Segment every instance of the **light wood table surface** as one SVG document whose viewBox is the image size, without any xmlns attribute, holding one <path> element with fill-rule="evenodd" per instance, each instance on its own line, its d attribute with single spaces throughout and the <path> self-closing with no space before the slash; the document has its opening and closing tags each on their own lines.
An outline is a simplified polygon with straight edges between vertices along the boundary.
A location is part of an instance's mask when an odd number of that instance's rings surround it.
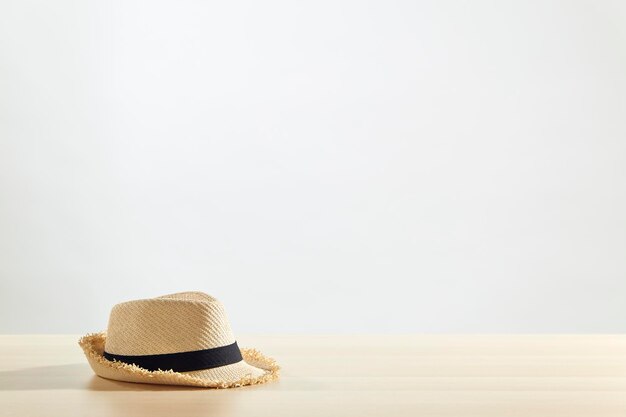
<svg viewBox="0 0 626 417">
<path fill-rule="evenodd" d="M 250 335 L 239 338 L 240 346 L 258 348 L 268 355 L 275 357 L 283 368 L 279 382 L 264 385 L 225 390 L 213 390 L 126 383 L 102 379 L 93 374 L 77 344 L 78 335 L 46 335 L 12 336 L 0 336 L 0 416 L 63 416 L 151 416 L 291 416 L 421 416 L 534 416 L 591 416 L 595 417 L 626 416 L 626 335 L 491 335 L 487 336 L 447 335 L 388 335 L 372 336 Z"/>
</svg>

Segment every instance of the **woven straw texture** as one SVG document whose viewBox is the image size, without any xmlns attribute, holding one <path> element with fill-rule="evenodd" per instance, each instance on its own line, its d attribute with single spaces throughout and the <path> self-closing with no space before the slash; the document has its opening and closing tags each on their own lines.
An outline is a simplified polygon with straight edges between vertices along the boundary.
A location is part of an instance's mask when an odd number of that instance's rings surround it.
<svg viewBox="0 0 626 417">
<path fill-rule="evenodd" d="M 219 301 L 207 294 L 196 292 L 187 292 L 168 295 L 151 299 L 132 301 L 119 304 L 112 309 L 107 332 L 87 335 L 80 339 L 79 343 L 95 373 L 101 377 L 123 381 L 218 388 L 228 388 L 267 382 L 278 378 L 279 368 L 275 361 L 252 349 L 241 349 L 243 360 L 237 363 L 210 369 L 187 372 L 176 372 L 169 370 L 149 371 L 136 366 L 116 361 L 109 361 L 103 357 L 103 351 L 121 355 L 148 355 L 192 351 L 213 348 L 232 344 L 235 340 L 223 307 Z"/>
</svg>

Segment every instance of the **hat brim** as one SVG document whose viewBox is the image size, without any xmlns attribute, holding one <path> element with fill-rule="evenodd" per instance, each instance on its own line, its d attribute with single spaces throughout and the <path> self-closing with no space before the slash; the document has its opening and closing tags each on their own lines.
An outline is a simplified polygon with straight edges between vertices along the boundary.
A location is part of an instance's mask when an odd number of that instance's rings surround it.
<svg viewBox="0 0 626 417">
<path fill-rule="evenodd" d="M 264 383 L 277 379 L 279 375 L 279 367 L 273 359 L 265 356 L 255 349 L 241 349 L 243 360 L 237 363 L 216 368 L 187 372 L 177 372 L 170 370 L 164 370 L 150 371 L 139 367 L 135 365 L 117 361 L 109 361 L 103 355 L 106 338 L 106 333 L 97 333 L 84 336 L 79 340 L 79 344 L 83 350 L 92 369 L 98 376 L 108 379 L 128 382 L 171 385 L 182 385 L 209 388 L 229 388 Z"/>
</svg>

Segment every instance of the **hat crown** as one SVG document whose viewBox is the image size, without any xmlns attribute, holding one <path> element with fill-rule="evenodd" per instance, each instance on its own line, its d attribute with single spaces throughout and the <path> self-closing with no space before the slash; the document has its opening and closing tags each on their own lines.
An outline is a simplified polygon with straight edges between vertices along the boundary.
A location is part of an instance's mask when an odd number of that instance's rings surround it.
<svg viewBox="0 0 626 417">
<path fill-rule="evenodd" d="M 235 342 L 223 305 L 215 298 L 201 292 L 184 292 L 155 298 L 125 302 L 114 306 L 109 317 L 105 349 L 108 353 L 122 355 L 149 355 L 196 351 L 229 345 Z"/>
</svg>

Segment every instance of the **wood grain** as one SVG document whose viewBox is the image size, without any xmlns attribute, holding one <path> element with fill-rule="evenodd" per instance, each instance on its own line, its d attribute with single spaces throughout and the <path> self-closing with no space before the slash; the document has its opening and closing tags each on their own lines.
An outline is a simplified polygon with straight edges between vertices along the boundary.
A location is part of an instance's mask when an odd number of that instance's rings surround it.
<svg viewBox="0 0 626 417">
<path fill-rule="evenodd" d="M 249 335 L 238 339 L 242 347 L 256 347 L 279 361 L 283 368 L 280 382 L 265 385 L 226 390 L 210 390 L 125 383 L 102 379 L 93 374 L 77 344 L 78 335 L 0 335 L 0 415 L 5 416 L 217 416 L 483 416 L 567 416 L 622 417 L 626 415 L 626 335 L 493 335 L 477 336 L 457 335 L 335 335 L 321 336 L 299 335 Z"/>
</svg>

